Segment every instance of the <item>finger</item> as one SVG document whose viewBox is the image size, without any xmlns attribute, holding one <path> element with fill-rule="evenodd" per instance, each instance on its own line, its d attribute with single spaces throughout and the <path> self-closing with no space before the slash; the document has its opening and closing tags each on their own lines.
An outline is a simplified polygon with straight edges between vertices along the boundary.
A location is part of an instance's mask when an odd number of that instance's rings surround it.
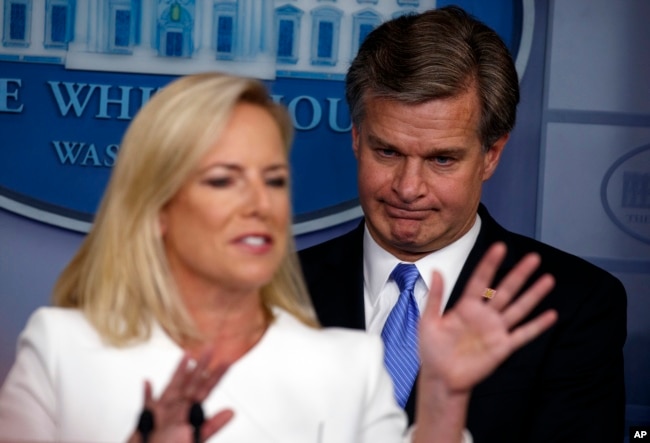
<svg viewBox="0 0 650 443">
<path fill-rule="evenodd" d="M 545 331 L 555 323 L 557 319 L 557 312 L 554 310 L 548 310 L 536 317 L 532 320 L 523 324 L 512 331 L 510 335 L 512 350 L 518 349 L 538 336 Z"/>
<path fill-rule="evenodd" d="M 497 292 L 498 296 L 491 300 L 491 305 L 496 309 L 500 311 L 508 305 L 515 295 L 519 293 L 521 289 L 528 280 L 532 274 L 539 266 L 541 260 L 538 254 L 534 253 L 530 253 L 523 257 L 498 285 Z"/>
<path fill-rule="evenodd" d="M 210 393 L 219 382 L 223 376 L 227 372 L 229 365 L 227 364 L 221 364 L 215 368 L 204 371 L 200 384 L 198 385 L 194 395 L 195 395 L 195 401 L 202 402 Z"/>
<path fill-rule="evenodd" d="M 190 369 L 190 365 L 191 357 L 186 352 L 183 356 L 169 382 L 160 397 L 159 401 L 163 403 L 176 400 L 182 395 L 182 390 L 185 385 Z"/>
<path fill-rule="evenodd" d="M 490 247 L 476 267 L 469 280 L 458 304 L 470 302 L 477 299 L 477 296 L 483 293 L 487 287 L 490 287 L 497 270 L 504 258 L 506 253 L 506 248 L 505 244 L 501 242 L 497 242 Z"/>
<path fill-rule="evenodd" d="M 204 423 L 201 429 L 201 437 L 204 442 L 220 430 L 222 428 L 231 420 L 234 415 L 234 411 L 227 409 L 219 412 L 209 419 Z"/>
<path fill-rule="evenodd" d="M 143 408 L 138 419 L 137 427 L 138 441 L 143 440 L 147 440 L 147 438 L 155 427 L 155 423 L 154 408 L 155 402 L 153 398 L 151 385 L 149 381 L 145 379 L 144 386 Z"/>
<path fill-rule="evenodd" d="M 443 283 L 441 274 L 437 271 L 433 271 L 427 300 L 424 311 L 421 316 L 421 319 L 432 321 L 440 316 L 443 290 Z"/>
<path fill-rule="evenodd" d="M 549 274 L 546 274 L 541 277 L 521 296 L 517 300 L 507 307 L 503 314 L 503 319 L 508 329 L 512 328 L 526 317 L 552 289 L 555 283 L 555 279 Z"/>
<path fill-rule="evenodd" d="M 151 383 L 149 380 L 145 380 L 144 385 L 144 395 L 143 402 L 144 408 L 150 409 L 152 408 L 154 403 Z"/>
<path fill-rule="evenodd" d="M 201 354 L 195 366 L 188 371 L 184 386 L 182 388 L 182 393 L 184 397 L 191 401 L 202 401 L 198 399 L 196 394 L 202 384 L 210 375 L 209 365 L 212 358 L 213 350 L 212 348 L 205 348 Z"/>
</svg>

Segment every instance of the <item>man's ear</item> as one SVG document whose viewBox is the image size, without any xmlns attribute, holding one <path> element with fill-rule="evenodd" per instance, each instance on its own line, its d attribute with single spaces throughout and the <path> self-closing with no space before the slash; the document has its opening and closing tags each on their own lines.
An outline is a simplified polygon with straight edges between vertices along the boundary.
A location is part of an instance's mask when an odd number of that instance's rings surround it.
<svg viewBox="0 0 650 443">
<path fill-rule="evenodd" d="M 496 169 L 500 160 L 501 155 L 509 138 L 510 134 L 509 133 L 502 136 L 495 142 L 491 145 L 489 149 L 485 152 L 484 159 L 483 181 L 487 180 L 492 176 Z"/>
<path fill-rule="evenodd" d="M 360 131 L 357 125 L 353 124 L 352 127 L 351 133 L 352 137 L 352 148 L 356 159 L 360 158 L 359 157 L 360 135 L 361 137 Z"/>
</svg>

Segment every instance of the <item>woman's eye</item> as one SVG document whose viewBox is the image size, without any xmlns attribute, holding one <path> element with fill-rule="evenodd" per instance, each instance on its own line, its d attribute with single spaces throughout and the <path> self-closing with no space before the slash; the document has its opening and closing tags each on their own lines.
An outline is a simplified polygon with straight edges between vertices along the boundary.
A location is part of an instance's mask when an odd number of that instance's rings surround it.
<svg viewBox="0 0 650 443">
<path fill-rule="evenodd" d="M 221 187 L 225 187 L 231 184 L 233 180 L 229 177 L 219 177 L 217 178 L 210 178 L 205 181 L 210 186 L 219 188 Z"/>
<path fill-rule="evenodd" d="M 287 178 L 285 177 L 274 177 L 276 178 L 271 178 L 267 180 L 267 184 L 273 187 L 276 187 L 281 188 L 286 186 L 287 182 Z"/>
</svg>

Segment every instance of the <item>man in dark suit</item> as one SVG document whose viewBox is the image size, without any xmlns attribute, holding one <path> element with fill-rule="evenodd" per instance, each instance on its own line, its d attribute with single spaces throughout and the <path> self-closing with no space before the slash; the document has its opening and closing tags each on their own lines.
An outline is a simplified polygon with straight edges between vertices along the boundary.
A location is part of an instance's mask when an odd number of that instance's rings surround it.
<svg viewBox="0 0 650 443">
<path fill-rule="evenodd" d="M 615 442 L 624 439 L 624 407 L 623 347 L 626 336 L 626 293 L 621 283 L 608 273 L 579 258 L 500 227 L 480 202 L 482 184 L 493 175 L 514 124 L 519 94 L 517 74 L 509 51 L 494 31 L 457 8 L 447 7 L 416 15 L 403 16 L 384 23 L 367 37 L 346 76 L 346 96 L 351 110 L 353 150 L 358 162 L 358 187 L 365 220 L 352 232 L 300 252 L 301 264 L 321 324 L 363 329 L 380 334 L 400 293 L 390 271 L 399 263 L 414 263 L 420 274 L 412 293 L 421 313 L 425 304 L 432 269 L 441 270 L 445 284 L 445 311 L 455 304 L 475 266 L 490 245 L 498 241 L 507 244 L 508 255 L 490 288 L 497 288 L 501 279 L 526 253 L 537 252 L 543 261 L 535 277 L 548 272 L 556 278 L 555 288 L 530 316 L 553 308 L 560 314 L 556 326 L 515 353 L 473 391 L 466 423 L 476 442 L 554 442 L 558 441 Z M 416 392 L 413 388 L 405 408 L 412 422 Z M 500 295 L 486 288 L 487 297 Z"/>
</svg>

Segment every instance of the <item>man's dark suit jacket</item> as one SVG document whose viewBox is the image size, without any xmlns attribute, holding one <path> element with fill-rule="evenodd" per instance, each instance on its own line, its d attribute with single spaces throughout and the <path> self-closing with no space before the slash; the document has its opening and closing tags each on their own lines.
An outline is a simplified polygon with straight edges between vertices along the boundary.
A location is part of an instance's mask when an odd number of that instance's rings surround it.
<svg viewBox="0 0 650 443">
<path fill-rule="evenodd" d="M 497 241 L 505 242 L 509 251 L 492 287 L 528 252 L 535 251 L 542 256 L 541 270 L 533 278 L 549 272 L 556 278 L 556 286 L 531 316 L 551 307 L 559 313 L 558 322 L 547 332 L 515 353 L 473 391 L 469 407 L 467 425 L 476 443 L 569 442 L 619 442 L 623 440 L 625 399 L 623 364 L 623 347 L 626 337 L 626 292 L 620 281 L 608 273 L 581 259 L 529 238 L 504 230 L 490 215 L 482 204 L 479 209 L 482 225 L 478 238 L 459 276 L 446 309 L 454 305 L 476 265 L 491 244 Z M 365 329 L 363 269 L 363 227 L 363 221 L 356 230 L 300 252 L 301 265 L 321 325 Z M 415 391 L 406 407 L 410 422 L 414 419 Z"/>
</svg>

